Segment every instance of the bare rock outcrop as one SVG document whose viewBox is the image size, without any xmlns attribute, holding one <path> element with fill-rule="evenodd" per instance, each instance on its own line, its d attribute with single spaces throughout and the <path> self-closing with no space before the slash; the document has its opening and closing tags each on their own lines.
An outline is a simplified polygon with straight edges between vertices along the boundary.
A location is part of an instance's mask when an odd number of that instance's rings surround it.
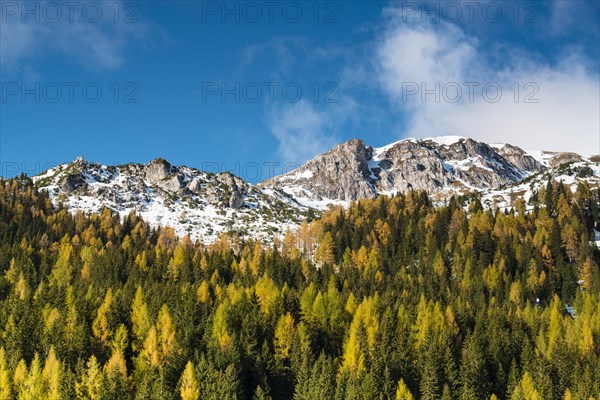
<svg viewBox="0 0 600 400">
<path fill-rule="evenodd" d="M 60 184 L 60 189 L 64 192 L 70 193 L 78 188 L 84 184 L 85 180 L 81 173 L 70 174 L 66 175 Z"/>
<path fill-rule="evenodd" d="M 156 184 L 160 182 L 169 176 L 171 172 L 171 164 L 167 161 L 161 158 L 158 158 L 151 161 L 145 168 L 145 178 L 150 185 Z"/>
<path fill-rule="evenodd" d="M 507 144 L 497 150 L 485 143 L 462 137 L 442 137 L 425 139 L 408 139 L 377 149 L 368 146 L 358 139 L 351 140 L 336 147 L 330 151 L 317 157 L 295 170 L 262 183 L 261 187 L 279 188 L 292 196 L 314 200 L 349 201 L 366 198 L 372 198 L 380 194 L 390 194 L 415 190 L 424 190 L 431 194 L 449 195 L 498 187 L 519 181 L 532 173 L 541 171 L 545 168 L 531 156 L 518 147 Z"/>
<path fill-rule="evenodd" d="M 336 199 L 349 201 L 361 198 L 375 198 L 377 194 L 372 184 L 371 172 L 369 165 L 373 149 L 366 146 L 362 140 L 354 139 L 337 146 L 328 152 L 309 161 L 301 167 L 289 173 L 262 183 L 260 187 L 295 185 L 301 187 L 304 192 L 314 200 L 329 199 Z"/>
<path fill-rule="evenodd" d="M 510 144 L 505 144 L 498 149 L 498 153 L 519 169 L 530 172 L 540 172 L 544 170 L 544 167 L 534 158 L 526 153 L 525 151 L 518 147 Z"/>
<path fill-rule="evenodd" d="M 561 164 L 573 162 L 578 162 L 582 160 L 581 156 L 575 153 L 569 152 L 559 152 L 555 153 L 546 153 L 554 155 L 550 158 L 549 158 L 548 162 L 551 167 L 557 167 L 561 165 Z"/>
</svg>

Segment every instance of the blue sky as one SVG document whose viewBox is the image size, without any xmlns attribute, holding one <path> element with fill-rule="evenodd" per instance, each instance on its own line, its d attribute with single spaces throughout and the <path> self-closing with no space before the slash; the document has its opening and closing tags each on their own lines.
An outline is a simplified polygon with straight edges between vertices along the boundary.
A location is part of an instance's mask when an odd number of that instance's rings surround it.
<svg viewBox="0 0 600 400">
<path fill-rule="evenodd" d="M 229 170 L 253 182 L 283 172 L 340 142 L 357 137 L 376 147 L 405 137 L 456 134 L 491 142 L 510 142 L 528 149 L 568 150 L 600 154 L 599 97 L 600 2 L 594 1 L 517 2 L 480 0 L 476 2 L 282 1 L 261 2 L 243 1 L 99 1 L 70 6 L 65 2 L 1 2 L 0 39 L 0 155 L 4 177 L 23 171 L 31 175 L 58 163 L 67 162 L 79 155 L 106 164 L 145 162 L 157 157 L 206 170 Z"/>
</svg>

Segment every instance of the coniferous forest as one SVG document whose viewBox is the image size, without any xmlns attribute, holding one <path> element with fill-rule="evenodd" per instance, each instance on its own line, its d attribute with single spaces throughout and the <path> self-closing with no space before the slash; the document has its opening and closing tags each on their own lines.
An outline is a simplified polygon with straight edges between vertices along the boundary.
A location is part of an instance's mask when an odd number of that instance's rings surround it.
<svg viewBox="0 0 600 400">
<path fill-rule="evenodd" d="M 433 206 L 425 194 L 417 192 L 354 203 L 348 210 L 336 208 L 269 245 L 241 239 L 233 233 L 208 246 L 177 238 L 171 228 L 154 229 L 132 214 L 123 219 L 107 210 L 98 215 L 71 214 L 62 206 L 53 206 L 46 193 L 36 191 L 29 179 L 0 180 L 0 399 L 306 399 L 486 399 L 600 399 L 600 253 L 595 243 L 595 230 L 600 230 L 599 194 L 581 183 L 575 193 L 560 183 L 551 182 L 528 201 L 516 200 L 511 211 L 484 209 L 476 198 L 452 198 L 446 206 Z"/>
</svg>

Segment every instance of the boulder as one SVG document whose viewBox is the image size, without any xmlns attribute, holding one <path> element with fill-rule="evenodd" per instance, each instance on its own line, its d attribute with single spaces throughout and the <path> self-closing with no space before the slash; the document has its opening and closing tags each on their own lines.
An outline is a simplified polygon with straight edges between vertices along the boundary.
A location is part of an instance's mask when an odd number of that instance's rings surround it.
<svg viewBox="0 0 600 400">
<path fill-rule="evenodd" d="M 229 201 L 229 207 L 232 208 L 237 209 L 241 208 L 244 204 L 245 201 L 243 193 L 237 190 L 234 190 L 231 195 Z"/>
<path fill-rule="evenodd" d="M 163 179 L 156 183 L 157 186 L 164 190 L 168 192 L 172 192 L 172 193 L 180 191 L 184 187 L 183 182 L 183 178 L 179 175 L 173 175 Z"/>
<path fill-rule="evenodd" d="M 78 173 L 79 174 L 72 174 L 66 175 L 60 184 L 60 190 L 64 192 L 71 192 L 83 185 L 85 181 L 82 175 Z"/>
<path fill-rule="evenodd" d="M 171 164 L 167 161 L 161 158 L 158 158 L 153 160 L 149 163 L 145 169 L 145 179 L 150 185 L 154 185 L 160 182 L 170 175 L 171 171 Z"/>
</svg>

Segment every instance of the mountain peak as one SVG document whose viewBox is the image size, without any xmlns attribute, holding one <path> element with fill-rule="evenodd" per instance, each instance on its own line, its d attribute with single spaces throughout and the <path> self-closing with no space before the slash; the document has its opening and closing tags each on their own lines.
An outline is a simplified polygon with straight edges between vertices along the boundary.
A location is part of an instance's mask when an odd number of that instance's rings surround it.
<svg viewBox="0 0 600 400">
<path fill-rule="evenodd" d="M 72 164 L 78 165 L 82 165 L 87 164 L 87 162 L 85 158 L 81 155 L 79 155 L 73 160 Z"/>
<path fill-rule="evenodd" d="M 365 146 L 365 144 L 363 140 L 359 138 L 355 138 L 348 140 L 339 144 L 332 149 L 333 150 L 337 148 L 357 147 L 361 147 Z"/>
<path fill-rule="evenodd" d="M 545 158 L 535 157 L 518 147 L 510 144 L 491 145 L 463 136 L 452 135 L 420 138 L 408 138 L 377 148 L 369 146 L 359 139 L 353 139 L 337 146 L 328 152 L 314 158 L 302 166 L 286 174 L 272 178 L 260 184 L 261 187 L 277 187 L 300 203 L 312 207 L 326 208 L 327 204 L 344 204 L 359 199 L 375 197 L 382 194 L 392 195 L 410 190 L 426 190 L 434 200 L 443 201 L 454 195 L 488 192 L 498 188 L 513 185 L 534 174 L 540 173 L 563 162 L 575 162 L 583 160 L 568 153 L 550 156 L 545 153 Z"/>
<path fill-rule="evenodd" d="M 156 164 L 160 164 L 165 165 L 170 167 L 171 165 L 171 163 L 167 160 L 161 157 L 158 157 L 153 159 L 147 164 L 149 165 Z"/>
<path fill-rule="evenodd" d="M 507 143 L 491 145 L 461 136 L 439 136 L 417 139 L 405 139 L 377 148 L 367 145 L 362 139 L 353 139 L 340 144 L 286 174 L 274 177 L 255 186 L 228 172 L 214 174 L 183 166 L 177 166 L 162 158 L 156 158 L 145 164 L 106 166 L 77 157 L 72 163 L 59 165 L 33 178 L 37 186 L 48 191 L 53 201 L 61 201 L 72 211 L 97 212 L 106 207 L 124 216 L 132 212 L 139 214 L 153 226 L 172 226 L 180 236 L 189 235 L 193 239 L 208 243 L 216 241 L 222 232 L 237 232 L 240 236 L 258 238 L 268 243 L 288 229 L 294 229 L 311 213 L 336 205 L 347 206 L 351 201 L 401 193 L 414 189 L 426 191 L 435 203 L 442 204 L 452 195 L 477 194 L 488 207 L 510 207 L 516 193 L 526 200 L 550 179 L 558 179 L 572 186 L 584 180 L 597 187 L 600 180 L 600 166 L 591 160 L 573 153 L 527 151 Z"/>
</svg>

